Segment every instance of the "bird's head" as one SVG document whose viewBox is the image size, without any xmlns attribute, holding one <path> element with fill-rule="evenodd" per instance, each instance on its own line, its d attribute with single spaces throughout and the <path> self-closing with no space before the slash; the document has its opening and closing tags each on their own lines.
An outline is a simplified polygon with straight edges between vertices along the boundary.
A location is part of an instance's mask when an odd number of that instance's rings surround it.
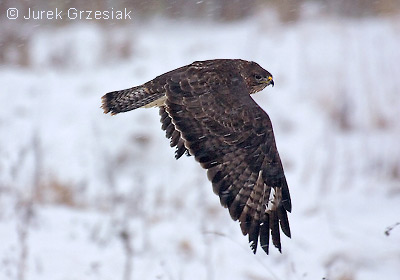
<svg viewBox="0 0 400 280">
<path fill-rule="evenodd" d="M 258 92 L 262 90 L 266 87 L 270 85 L 274 86 L 273 76 L 268 71 L 264 69 L 258 64 L 254 62 L 249 62 L 249 65 L 245 66 L 242 74 L 247 84 L 251 94 Z"/>
</svg>

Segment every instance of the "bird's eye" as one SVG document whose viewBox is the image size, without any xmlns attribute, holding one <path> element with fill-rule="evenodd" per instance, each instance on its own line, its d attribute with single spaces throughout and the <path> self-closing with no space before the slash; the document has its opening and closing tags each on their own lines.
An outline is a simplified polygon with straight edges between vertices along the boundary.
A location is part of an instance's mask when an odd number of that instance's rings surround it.
<svg viewBox="0 0 400 280">
<path fill-rule="evenodd" d="M 261 80 L 262 78 L 262 76 L 258 74 L 255 74 L 254 76 L 256 80 Z"/>
</svg>

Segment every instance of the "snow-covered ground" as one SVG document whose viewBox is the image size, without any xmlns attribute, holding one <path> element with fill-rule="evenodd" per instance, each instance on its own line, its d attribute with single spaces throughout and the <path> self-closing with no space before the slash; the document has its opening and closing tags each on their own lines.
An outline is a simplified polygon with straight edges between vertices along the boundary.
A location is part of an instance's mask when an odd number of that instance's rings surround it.
<svg viewBox="0 0 400 280">
<path fill-rule="evenodd" d="M 234 23 L 175 22 L 166 20 L 135 22 L 130 26 L 110 26 L 106 28 L 83 23 L 54 29 L 43 27 L 32 30 L 32 64 L 30 68 L 0 66 L 0 237 L 0 279 L 308 279 L 351 280 L 400 279 L 400 209 L 400 35 L 399 18 L 358 20 L 316 19 L 281 26 L 261 13 L 253 19 Z M 160 128 L 157 109 L 138 110 L 112 117 L 101 112 L 100 97 L 106 92 L 141 84 L 167 71 L 194 61 L 214 58 L 241 58 L 256 61 L 274 75 L 275 86 L 256 95 L 255 99 L 269 114 L 273 122 L 278 146 L 292 195 L 293 211 L 289 216 L 293 239 L 282 238 L 283 254 L 272 248 L 269 257 L 260 251 L 254 256 L 237 223 L 233 222 L 214 194 L 205 172 L 192 158 L 174 159 L 174 153 Z"/>
</svg>

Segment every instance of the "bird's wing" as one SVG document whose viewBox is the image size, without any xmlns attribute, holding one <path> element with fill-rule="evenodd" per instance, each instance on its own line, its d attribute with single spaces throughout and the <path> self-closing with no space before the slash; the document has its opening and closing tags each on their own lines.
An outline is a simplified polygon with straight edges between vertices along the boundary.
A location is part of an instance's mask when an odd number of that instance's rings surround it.
<svg viewBox="0 0 400 280">
<path fill-rule="evenodd" d="M 162 128 L 165 132 L 168 139 L 170 139 L 170 146 L 172 147 L 176 147 L 175 154 L 175 158 L 178 159 L 184 154 L 190 155 L 184 144 L 184 141 L 181 136 L 180 131 L 176 130 L 171 118 L 166 111 L 166 110 L 165 106 L 161 106 L 159 110 L 159 113 L 161 118 Z"/>
<path fill-rule="evenodd" d="M 279 226 L 286 235 L 290 237 L 290 231 L 287 213 L 291 211 L 291 200 L 281 161 L 276 146 L 271 122 L 268 115 L 258 106 L 250 96 L 244 80 L 239 75 L 210 72 L 193 71 L 189 70 L 171 75 L 167 81 L 165 110 L 168 114 L 173 129 L 179 133 L 179 137 L 189 151 L 203 167 L 208 170 L 208 177 L 212 183 L 214 192 L 219 195 L 221 204 L 229 209 L 230 214 L 233 220 L 239 220 L 242 233 L 249 236 L 250 246 L 255 254 L 258 242 L 268 255 L 269 237 L 272 236 L 272 243 L 281 251 L 280 235 Z"/>
</svg>

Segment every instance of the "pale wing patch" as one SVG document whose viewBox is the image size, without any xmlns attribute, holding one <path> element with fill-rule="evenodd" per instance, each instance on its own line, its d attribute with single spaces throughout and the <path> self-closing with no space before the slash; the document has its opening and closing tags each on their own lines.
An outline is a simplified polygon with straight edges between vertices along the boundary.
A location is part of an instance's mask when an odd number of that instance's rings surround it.
<svg viewBox="0 0 400 280">
<path fill-rule="evenodd" d="M 160 107 L 165 105 L 166 96 L 165 95 L 160 98 L 153 101 L 139 108 L 147 108 L 156 107 Z"/>
<path fill-rule="evenodd" d="M 268 213 L 273 211 L 277 211 L 277 209 L 279 206 L 282 200 L 282 189 L 281 187 L 277 187 L 275 188 L 271 188 L 271 192 L 269 194 L 269 198 L 267 202 L 266 208 L 266 212 Z"/>
</svg>

